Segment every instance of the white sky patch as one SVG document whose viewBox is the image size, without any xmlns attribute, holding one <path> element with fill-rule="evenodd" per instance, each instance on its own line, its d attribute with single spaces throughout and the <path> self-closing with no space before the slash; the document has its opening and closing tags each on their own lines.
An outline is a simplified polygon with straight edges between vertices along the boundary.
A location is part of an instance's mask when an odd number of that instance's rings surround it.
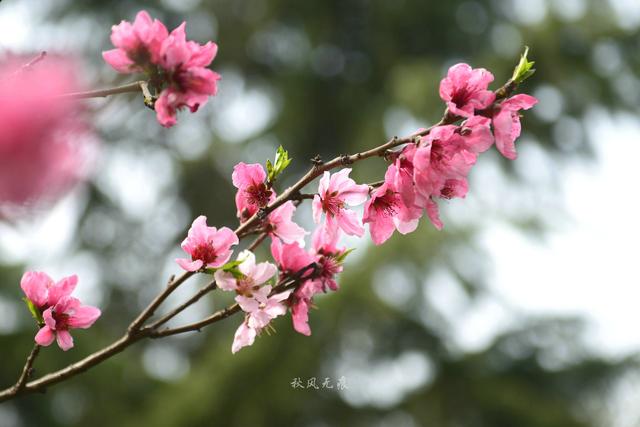
<svg viewBox="0 0 640 427">
<path fill-rule="evenodd" d="M 637 265 L 637 240 L 640 235 L 640 202 L 629 185 L 635 181 L 636 162 L 640 155 L 640 124 L 632 116 L 617 116 L 613 119 L 602 112 L 592 112 L 587 118 L 596 147 L 598 162 L 588 164 L 576 162 L 570 164 L 563 173 L 563 199 L 573 222 L 550 232 L 544 241 L 532 240 L 510 226 L 496 221 L 484 228 L 480 241 L 494 259 L 494 269 L 488 282 L 492 290 L 519 311 L 535 314 L 586 316 L 592 326 L 591 340 L 594 350 L 608 354 L 617 354 L 640 350 L 640 331 L 630 326 L 639 323 L 640 276 Z"/>
</svg>

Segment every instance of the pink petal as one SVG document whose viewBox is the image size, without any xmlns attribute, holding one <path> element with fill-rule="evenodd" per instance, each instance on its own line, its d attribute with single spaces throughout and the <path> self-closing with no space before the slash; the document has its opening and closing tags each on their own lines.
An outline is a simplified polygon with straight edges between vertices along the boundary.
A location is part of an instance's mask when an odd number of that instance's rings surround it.
<svg viewBox="0 0 640 427">
<path fill-rule="evenodd" d="M 60 299 L 70 296 L 77 284 L 78 280 L 77 274 L 72 276 L 66 277 L 62 279 L 52 286 L 50 288 L 48 294 L 48 304 L 51 306 L 56 305 Z"/>
<path fill-rule="evenodd" d="M 81 306 L 76 308 L 74 313 L 68 320 L 68 325 L 72 328 L 77 328 L 84 329 L 88 328 L 93 325 L 96 320 L 101 316 L 101 312 L 98 308 L 90 306 Z"/>
<path fill-rule="evenodd" d="M 354 235 L 360 237 L 364 234 L 364 228 L 360 222 L 357 216 L 356 212 L 349 210 L 342 209 L 337 217 L 338 225 L 346 234 L 350 235 Z"/>
<path fill-rule="evenodd" d="M 60 331 L 56 331 L 56 339 L 59 347 L 64 351 L 66 351 L 73 347 L 74 345 L 73 339 L 71 335 L 68 330 L 58 330 Z"/>
<path fill-rule="evenodd" d="M 198 270 L 203 267 L 203 262 L 202 260 L 198 260 L 192 261 L 188 259 L 181 258 L 175 260 L 178 265 L 185 270 L 190 272 L 194 272 Z"/>
<path fill-rule="evenodd" d="M 33 272 L 27 271 L 22 276 L 20 285 L 27 298 L 37 307 L 40 308 L 44 307 L 47 303 L 48 288 L 53 285 L 53 281 L 47 274 L 40 272 Z"/>
<path fill-rule="evenodd" d="M 107 63 L 117 71 L 121 73 L 130 73 L 135 72 L 141 70 L 135 64 L 128 56 L 124 50 L 120 49 L 111 49 L 113 50 L 103 51 L 102 56 L 105 62 Z"/>
<path fill-rule="evenodd" d="M 54 318 L 53 317 L 53 307 L 50 307 L 43 312 L 43 318 L 46 325 L 52 330 L 56 330 L 56 322 Z"/>
<path fill-rule="evenodd" d="M 316 193 L 312 202 L 312 211 L 314 222 L 317 224 L 319 224 L 321 220 L 323 210 L 322 207 L 322 202 L 320 196 Z"/>
<path fill-rule="evenodd" d="M 45 346 L 49 346 L 53 342 L 55 338 L 55 334 L 52 329 L 47 326 L 43 326 L 38 332 L 35 337 L 35 341 L 38 345 Z"/>
<path fill-rule="evenodd" d="M 252 277 L 256 285 L 259 285 L 264 283 L 270 279 L 276 274 L 277 270 L 276 266 L 273 264 L 268 262 L 258 263 L 253 273 Z"/>
<path fill-rule="evenodd" d="M 242 296 L 243 295 L 239 295 L 234 298 L 239 305 L 242 310 L 247 313 L 253 313 L 259 309 L 259 303 L 254 298 Z"/>
<path fill-rule="evenodd" d="M 235 291 L 237 288 L 237 282 L 235 278 L 232 273 L 221 271 L 223 270 L 218 270 L 214 273 L 214 277 L 217 285 L 220 289 L 227 291 Z"/>
<path fill-rule="evenodd" d="M 162 91 L 159 97 L 156 101 L 154 106 L 156 113 L 157 119 L 160 124 L 165 127 L 171 127 L 177 123 L 177 107 L 170 102 L 169 98 L 171 94 L 168 89 Z"/>
<path fill-rule="evenodd" d="M 308 322 L 309 318 L 308 314 L 309 308 L 309 302 L 304 299 L 300 299 L 297 303 L 293 305 L 291 309 L 292 315 L 293 326 L 296 331 L 304 335 L 309 336 L 311 335 L 311 331 Z"/>
<path fill-rule="evenodd" d="M 261 164 L 246 164 L 242 162 L 236 165 L 232 174 L 232 181 L 234 186 L 239 189 L 244 189 L 255 184 L 264 183 L 266 180 L 267 176 Z"/>
<path fill-rule="evenodd" d="M 256 335 L 256 331 L 248 326 L 244 321 L 239 327 L 236 332 L 234 338 L 232 346 L 232 353 L 235 353 L 245 346 L 249 346 L 253 344 L 255 340 Z"/>
<path fill-rule="evenodd" d="M 439 209 L 437 203 L 431 199 L 429 199 L 427 205 L 427 213 L 430 220 L 436 229 L 440 230 L 443 228 L 443 224 L 439 216 Z"/>
</svg>

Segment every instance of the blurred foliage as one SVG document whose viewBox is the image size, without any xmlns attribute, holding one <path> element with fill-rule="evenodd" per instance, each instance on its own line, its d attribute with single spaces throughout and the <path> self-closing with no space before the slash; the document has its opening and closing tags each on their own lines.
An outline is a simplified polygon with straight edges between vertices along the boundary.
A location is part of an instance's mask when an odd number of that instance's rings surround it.
<svg viewBox="0 0 640 427">
<path fill-rule="evenodd" d="M 210 224 L 235 225 L 231 171 L 237 160 L 265 162 L 281 143 L 295 160 L 275 185 L 282 190 L 310 165 L 308 159 L 318 154 L 325 158 L 374 146 L 411 125 L 426 126 L 438 120 L 443 108 L 436 88 L 447 67 L 460 60 L 494 71 L 497 86 L 508 79 L 525 43 L 531 47 L 529 58 L 536 61 L 536 73 L 521 89 L 542 98 L 538 111 L 525 114 L 523 141 L 542 147 L 552 163 L 592 154 L 584 123 L 593 108 L 638 111 L 640 62 L 638 33 L 620 26 L 608 2 L 597 0 L 555 1 L 299 0 L 125 1 L 61 2 L 49 11 L 48 23 L 60 26 L 89 20 L 82 33 L 67 34 L 80 42 L 95 86 L 127 81 L 102 63 L 97 51 L 109 48 L 108 27 L 144 8 L 173 28 L 186 19 L 188 36 L 203 42 L 212 37 L 221 47 L 212 67 L 223 75 L 220 94 L 196 115 L 182 114 L 175 129 L 163 130 L 138 98 L 127 96 L 94 102 L 102 108 L 97 123 L 105 143 L 97 176 L 86 191 L 75 241 L 60 258 L 81 254 L 90 258 L 99 281 L 104 317 L 90 332 L 78 332 L 73 352 L 45 349 L 36 364 L 38 375 L 66 365 L 117 338 L 137 311 L 165 281 L 192 217 L 207 214 Z M 482 351 L 464 351 L 453 337 L 454 324 L 427 291 L 436 273 L 445 270 L 453 281 L 445 283 L 469 297 L 468 309 L 478 298 L 489 298 L 484 281 L 490 261 L 474 243 L 475 224 L 453 224 L 440 234 L 424 223 L 412 236 L 395 236 L 381 248 L 360 247 L 340 281 L 340 292 L 317 299 L 311 322 L 313 335 L 307 338 L 292 332 L 289 317 L 276 321 L 277 333 L 232 357 L 230 348 L 237 317 L 192 336 L 138 344 L 112 360 L 41 395 L 29 396 L 0 407 L 0 425 L 17 417 L 25 426 L 283 426 L 380 426 L 551 427 L 598 426 L 609 415 L 604 400 L 614 391 L 618 377 L 636 364 L 634 360 L 606 360 L 591 353 L 579 319 L 528 319 L 516 321 Z M 3 353 L 0 383 L 12 385 L 31 345 L 29 313 L 19 308 L 20 329 L 0 337 Z M 296 377 L 339 378 L 356 381 L 349 390 L 294 390 L 289 383 Z M 19 302 L 18 282 L 24 266 L 0 266 L 1 297 Z M 487 158 L 499 163 L 519 193 L 536 201 L 535 191 L 549 191 L 524 182 L 514 165 L 488 154 Z M 546 224 L 539 210 L 503 217 L 537 234 Z M 383 160 L 373 160 L 354 167 L 358 180 L 377 180 L 382 175 Z M 401 285 L 410 296 L 397 305 L 380 295 Z M 362 386 L 368 377 L 397 381 L 370 390 Z M 215 295 L 207 301 L 206 311 L 224 304 Z M 537 21 L 535 6 L 546 6 L 547 14 Z M 413 384 L 402 392 L 397 382 Z"/>
</svg>

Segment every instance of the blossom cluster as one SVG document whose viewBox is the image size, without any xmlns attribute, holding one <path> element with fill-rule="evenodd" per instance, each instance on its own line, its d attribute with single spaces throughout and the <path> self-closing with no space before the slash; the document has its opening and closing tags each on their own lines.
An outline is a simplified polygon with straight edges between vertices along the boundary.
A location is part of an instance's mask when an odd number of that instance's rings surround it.
<svg viewBox="0 0 640 427">
<path fill-rule="evenodd" d="M 233 352 L 253 343 L 257 335 L 269 326 L 270 321 L 290 310 L 294 329 L 303 335 L 310 335 L 309 310 L 313 305 L 314 295 L 339 289 L 335 276 L 342 271 L 344 258 L 349 252 L 338 244 L 342 235 L 362 237 L 367 223 L 372 241 L 378 245 L 384 243 L 396 230 L 403 234 L 414 231 L 424 213 L 438 230 L 442 228 L 437 200 L 465 197 L 468 190 L 468 175 L 478 156 L 493 145 L 507 158 L 515 159 L 515 141 L 521 132 L 519 110 L 531 108 L 538 101 L 532 96 L 521 94 L 496 101 L 496 94 L 487 88 L 494 78 L 488 70 L 471 68 L 468 64 L 458 64 L 451 67 L 440 85 L 440 95 L 447 108 L 446 118 L 451 122 L 462 121 L 459 125 L 441 124 L 429 130 L 419 129 L 415 141 L 386 156 L 390 161 L 383 182 L 375 188 L 366 184 L 358 184 L 350 177 L 351 169 L 345 168 L 335 173 L 324 171 L 312 200 L 313 221 L 317 225 L 312 234 L 311 249 L 305 249 L 305 236 L 309 233 L 291 219 L 297 207 L 291 199 L 271 209 L 277 197 L 272 178 L 260 164 L 239 163 L 233 168 L 232 181 L 237 190 L 235 198 L 238 219 L 243 223 L 256 216 L 259 220 L 258 230 L 271 236 L 271 253 L 276 265 L 269 262 L 257 263 L 253 253 L 245 250 L 238 255 L 237 261 L 229 263 L 231 247 L 239 242 L 232 230 L 207 227 L 204 216 L 196 219 L 182 248 L 191 255 L 191 260 L 179 260 L 180 265 L 189 271 L 213 267 L 218 288 L 236 293 L 236 300 L 246 317 L 236 332 L 232 348 Z M 363 204 L 365 210 L 361 218 L 352 207 Z M 276 277 L 276 288 L 269 282 Z M 293 286 L 281 287 L 292 280 Z"/>
<path fill-rule="evenodd" d="M 479 155 L 494 146 L 507 159 L 516 159 L 515 142 L 521 132 L 520 111 L 533 107 L 538 101 L 525 93 L 507 97 L 507 91 L 492 92 L 489 88 L 494 76 L 486 69 L 474 69 L 466 64 L 455 64 L 440 83 L 440 97 L 447 107 L 443 122 L 429 129 L 418 129 L 411 141 L 383 153 L 389 163 L 381 183 L 368 185 L 355 183 L 349 167 L 330 174 L 328 165 L 317 170 L 318 190 L 310 195 L 289 192 L 278 195 L 273 183 L 291 161 L 283 148 L 279 147 L 274 164 L 268 161 L 266 172 L 261 164 L 238 163 L 233 169 L 232 182 L 236 188 L 235 203 L 242 236 L 227 227 L 216 228 L 208 225 L 206 216 L 199 216 L 193 222 L 181 246 L 188 257 L 177 259 L 177 264 L 187 272 L 213 274 L 218 289 L 233 293 L 237 309 L 242 310 L 244 317 L 235 334 L 231 352 L 253 344 L 257 336 L 270 329 L 272 320 L 290 311 L 294 330 L 304 335 L 310 335 L 309 312 L 317 295 L 338 290 L 337 275 L 343 271 L 343 263 L 350 251 L 339 243 L 344 235 L 364 237 L 367 223 L 372 242 L 378 246 L 388 240 L 396 230 L 403 235 L 414 231 L 425 214 L 437 229 L 442 229 L 438 201 L 465 197 L 468 190 L 468 176 Z M 55 170 L 52 176 L 65 180 L 78 169 L 65 137 L 77 128 L 66 120 L 77 112 L 66 102 L 53 103 L 45 108 L 39 108 L 37 94 L 51 98 L 68 89 L 66 74 L 55 67 L 54 61 L 51 67 L 9 78 L 0 70 L 0 95 L 0 127 L 15 133 L 0 133 L 0 159 L 20 159 L 15 164 L 0 168 L 0 200 L 19 202 L 42 190 L 43 182 L 55 187 L 57 182 L 47 174 L 24 180 L 15 188 L 2 184 L 25 172 L 26 152 L 35 168 Z M 150 86 L 158 95 L 154 105 L 159 123 L 167 127 L 175 125 L 177 111 L 185 107 L 194 112 L 216 93 L 219 75 L 207 68 L 216 55 L 217 47 L 212 41 L 202 45 L 185 39 L 185 22 L 171 32 L 160 22 L 142 10 L 133 23 L 124 21 L 112 28 L 111 40 L 116 48 L 102 53 L 105 61 L 121 73 L 145 73 Z M 74 347 L 70 329 L 90 327 L 101 314 L 99 308 L 83 305 L 71 295 L 77 284 L 77 276 L 69 276 L 55 283 L 46 273 L 26 272 L 21 281 L 27 304 L 39 327 L 35 342 L 47 347 L 55 340 L 64 351 Z M 242 250 L 232 262 L 233 249 L 245 234 L 261 234 L 258 243 L 269 236 L 272 261 L 258 262 L 252 250 Z M 307 231 L 293 220 L 298 201 L 312 199 L 313 232 Z M 533 71 L 524 54 L 511 82 L 516 84 Z M 363 215 L 352 208 L 363 205 Z M 309 248 L 305 239 L 311 235 Z"/>
<path fill-rule="evenodd" d="M 206 67 L 213 61 L 217 52 L 217 45 L 211 41 L 201 45 L 193 41 L 186 40 L 185 26 L 184 22 L 169 33 L 164 24 L 157 19 L 153 20 L 146 11 L 139 11 L 133 23 L 126 21 L 112 27 L 111 41 L 116 48 L 103 52 L 103 59 L 120 73 L 146 73 L 151 85 L 159 94 L 154 106 L 159 123 L 167 128 L 176 124 L 178 110 L 186 107 L 193 113 L 207 102 L 208 97 L 216 94 L 219 75 Z"/>
</svg>

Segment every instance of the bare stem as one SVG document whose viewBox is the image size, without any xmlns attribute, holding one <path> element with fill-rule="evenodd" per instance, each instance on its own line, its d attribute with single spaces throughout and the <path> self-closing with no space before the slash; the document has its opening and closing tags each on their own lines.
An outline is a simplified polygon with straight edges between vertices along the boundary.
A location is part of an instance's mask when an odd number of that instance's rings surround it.
<svg viewBox="0 0 640 427">
<path fill-rule="evenodd" d="M 190 306 L 194 304 L 200 300 L 203 296 L 212 291 L 216 289 L 217 286 L 215 280 L 213 280 L 204 286 L 195 294 L 188 300 L 168 313 L 163 316 L 159 319 L 148 326 L 151 329 L 156 329 L 160 326 L 164 324 L 176 316 Z"/>
<path fill-rule="evenodd" d="M 137 92 L 143 92 L 145 96 L 145 100 L 149 95 L 147 87 L 147 82 L 143 81 L 136 81 L 128 84 L 111 88 L 98 90 L 71 93 L 60 95 L 60 98 L 65 99 L 80 99 L 104 97 L 117 94 Z M 144 93 L 146 89 L 146 93 Z"/>
</svg>

